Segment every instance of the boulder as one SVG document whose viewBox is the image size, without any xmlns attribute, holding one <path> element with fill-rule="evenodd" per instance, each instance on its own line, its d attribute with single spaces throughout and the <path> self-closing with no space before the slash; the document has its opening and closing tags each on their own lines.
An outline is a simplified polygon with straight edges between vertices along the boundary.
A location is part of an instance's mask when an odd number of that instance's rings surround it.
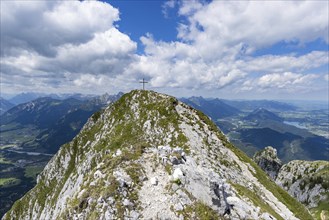
<svg viewBox="0 0 329 220">
<path fill-rule="evenodd" d="M 158 184 L 158 180 L 157 177 L 152 177 L 150 180 L 151 184 L 155 186 Z"/>
</svg>

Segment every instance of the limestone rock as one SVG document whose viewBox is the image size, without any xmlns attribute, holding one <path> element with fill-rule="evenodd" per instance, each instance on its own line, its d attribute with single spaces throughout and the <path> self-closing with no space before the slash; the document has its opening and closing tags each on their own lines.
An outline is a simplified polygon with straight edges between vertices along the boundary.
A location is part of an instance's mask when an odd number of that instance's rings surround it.
<svg viewBox="0 0 329 220">
<path fill-rule="evenodd" d="M 280 170 L 276 179 L 276 183 L 289 192 L 289 194 L 296 198 L 299 201 L 307 206 L 315 216 L 319 216 L 322 211 L 327 211 L 320 207 L 329 206 L 329 161 L 306 161 L 294 160 L 282 166 Z M 324 217 L 325 215 L 329 219 L 329 215 L 324 213 Z M 322 206 L 318 206 L 321 202 Z"/>
<path fill-rule="evenodd" d="M 150 182 L 151 184 L 156 186 L 158 184 L 158 180 L 157 177 L 154 177 L 150 179 Z"/>
<path fill-rule="evenodd" d="M 269 146 L 264 149 L 258 152 L 254 155 L 253 160 L 269 175 L 272 180 L 275 180 L 279 171 L 282 166 L 282 162 L 281 161 L 277 156 L 277 150 L 274 148 L 270 146 Z"/>
<path fill-rule="evenodd" d="M 180 168 L 176 168 L 173 173 L 172 176 L 174 181 L 178 180 L 182 180 L 184 177 L 184 173 L 183 172 Z"/>
</svg>

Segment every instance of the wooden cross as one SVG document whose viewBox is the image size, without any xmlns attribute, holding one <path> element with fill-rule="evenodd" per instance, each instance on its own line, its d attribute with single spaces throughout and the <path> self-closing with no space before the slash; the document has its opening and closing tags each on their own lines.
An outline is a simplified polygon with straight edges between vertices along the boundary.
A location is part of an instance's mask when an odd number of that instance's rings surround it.
<svg viewBox="0 0 329 220">
<path fill-rule="evenodd" d="M 144 77 L 143 80 L 139 82 L 143 84 L 143 90 L 145 90 L 145 84 L 148 83 L 148 82 L 144 80 Z"/>
</svg>

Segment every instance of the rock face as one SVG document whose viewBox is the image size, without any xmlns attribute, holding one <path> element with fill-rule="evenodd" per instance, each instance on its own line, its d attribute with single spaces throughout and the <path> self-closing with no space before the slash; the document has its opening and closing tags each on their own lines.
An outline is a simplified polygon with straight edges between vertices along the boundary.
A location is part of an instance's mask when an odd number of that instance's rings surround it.
<svg viewBox="0 0 329 220">
<path fill-rule="evenodd" d="M 283 165 L 277 155 L 276 149 L 272 147 L 267 147 L 263 150 L 258 152 L 254 155 L 253 159 L 270 177 L 273 180 L 284 189 L 288 191 L 288 193 L 309 208 L 316 219 L 323 219 L 329 216 L 329 161 L 305 161 L 295 160 Z"/>
<path fill-rule="evenodd" d="M 70 143 L 63 145 L 39 176 L 36 187 L 15 203 L 11 210 L 5 215 L 3 219 L 228 219 L 312 219 L 307 209 L 269 179 L 263 171 L 248 157 L 228 142 L 226 138 L 206 116 L 172 97 L 148 91 L 132 91 L 112 105 L 108 106 L 102 114 L 90 118 L 79 134 Z"/>
<path fill-rule="evenodd" d="M 269 146 L 258 152 L 254 155 L 253 159 L 269 176 L 272 180 L 275 180 L 279 171 L 282 166 L 282 162 L 281 161 L 277 156 L 277 150 L 274 148 L 270 146 Z"/>
<path fill-rule="evenodd" d="M 329 161 L 300 161 L 296 160 L 288 163 L 282 166 L 280 170 L 276 179 L 276 183 L 289 192 L 289 194 L 296 198 L 299 201 L 307 206 L 311 211 L 315 218 L 320 219 L 329 219 Z"/>
</svg>

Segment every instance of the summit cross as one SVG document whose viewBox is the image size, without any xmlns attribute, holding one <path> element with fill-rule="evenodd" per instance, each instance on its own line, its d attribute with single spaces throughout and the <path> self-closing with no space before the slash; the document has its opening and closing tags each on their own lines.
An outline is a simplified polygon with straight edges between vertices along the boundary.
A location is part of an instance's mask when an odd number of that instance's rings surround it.
<svg viewBox="0 0 329 220">
<path fill-rule="evenodd" d="M 145 81 L 144 77 L 142 80 L 142 81 L 139 82 L 143 84 L 143 90 L 145 90 L 145 84 L 149 82 Z"/>
</svg>

